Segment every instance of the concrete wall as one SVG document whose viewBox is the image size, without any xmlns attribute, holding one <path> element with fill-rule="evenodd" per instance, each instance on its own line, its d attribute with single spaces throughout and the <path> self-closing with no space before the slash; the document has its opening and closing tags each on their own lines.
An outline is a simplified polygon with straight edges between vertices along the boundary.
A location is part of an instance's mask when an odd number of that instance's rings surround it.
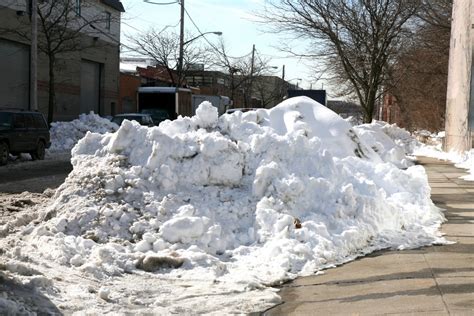
<svg viewBox="0 0 474 316">
<path fill-rule="evenodd" d="M 2 0 L 0 3 L 0 8 L 8 8 L 13 10 L 22 11 L 26 11 L 26 0 Z"/>
<path fill-rule="evenodd" d="M 9 107 L 18 106 L 27 109 L 30 102 L 29 95 L 30 60 L 30 47 L 27 45 L 12 41 L 6 40 L 0 38 L 0 95 L 2 96 L 0 99 L 0 107 Z"/>
<path fill-rule="evenodd" d="M 117 18 L 121 15 L 115 11 L 115 19 L 111 25 L 111 32 L 103 36 L 94 36 L 82 32 L 81 41 L 81 49 L 58 56 L 55 72 L 56 76 L 56 103 L 53 120 L 73 120 L 80 114 L 81 74 L 81 61 L 86 60 L 101 64 L 100 85 L 100 115 L 111 115 L 114 107 L 116 108 L 118 104 L 119 74 L 119 40 L 120 24 Z M 39 52 L 38 59 L 38 109 L 46 115 L 48 111 L 49 64 L 47 55 Z M 0 6 L 0 29 L 29 29 L 29 16 L 18 16 L 16 10 Z M 0 38 L 29 45 L 28 39 L 23 38 L 12 33 L 0 32 Z M 99 7 L 98 12 L 103 13 L 103 9 L 114 11 L 113 9 L 98 3 Z M 2 61 L 0 58 L 0 70 Z M 1 76 L 9 76 L 2 73 Z"/>
<path fill-rule="evenodd" d="M 474 130 L 474 64 L 472 61 L 471 63 L 470 86 L 469 119 L 469 128 L 471 135 Z M 474 34 L 473 30 L 474 26 L 474 6 L 471 2 L 471 35 L 470 33 L 471 41 L 471 60 L 474 55 Z M 474 139 L 474 138 L 471 137 L 471 139 Z"/>
<path fill-rule="evenodd" d="M 93 36 L 97 36 L 104 41 L 112 43 L 116 43 L 120 41 L 120 25 L 121 13 L 111 7 L 104 4 L 98 0 L 82 0 L 81 9 L 81 16 L 77 17 L 75 12 L 70 12 L 70 19 L 77 28 L 81 27 L 84 23 L 92 22 L 96 28 L 87 27 L 81 30 L 84 33 Z M 0 8 L 7 8 L 16 11 L 23 11 L 27 16 L 27 4 L 29 0 L 0 0 Z M 111 21 L 110 28 L 106 28 L 106 12 L 110 14 Z M 72 5 L 75 5 L 75 0 L 70 0 Z"/>
<path fill-rule="evenodd" d="M 446 126 L 445 151 L 453 151 L 462 152 L 470 149 L 472 145 L 471 143 L 468 118 L 469 116 L 471 80 L 472 49 L 471 34 L 471 0 L 454 0 L 453 5 L 449 64 L 446 115 Z"/>
</svg>

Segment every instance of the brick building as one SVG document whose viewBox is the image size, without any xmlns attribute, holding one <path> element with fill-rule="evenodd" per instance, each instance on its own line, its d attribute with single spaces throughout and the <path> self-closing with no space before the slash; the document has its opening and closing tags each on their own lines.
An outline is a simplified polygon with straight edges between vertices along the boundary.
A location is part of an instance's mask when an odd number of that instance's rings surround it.
<svg viewBox="0 0 474 316">
<path fill-rule="evenodd" d="M 288 89 L 295 89 L 295 85 L 285 81 L 279 77 L 275 76 L 267 76 L 261 75 L 253 77 L 251 89 L 249 83 L 249 78 L 239 75 L 231 75 L 220 71 L 212 70 L 205 70 L 203 66 L 198 69 L 186 71 L 184 86 L 191 89 L 193 94 L 220 96 L 230 97 L 233 108 L 253 107 L 258 108 L 270 108 L 276 105 L 284 99 L 288 93 Z M 125 112 L 129 109 L 136 108 L 136 96 L 139 87 L 153 86 L 162 87 L 169 87 L 174 86 L 174 82 L 178 82 L 175 70 L 168 71 L 165 67 L 159 66 L 151 59 L 145 58 L 123 57 L 120 64 L 121 75 L 119 111 Z M 134 103 L 129 107 L 126 105 L 130 103 Z M 132 91 L 135 86 L 135 92 Z M 173 82 L 172 76 L 175 77 Z"/>
<path fill-rule="evenodd" d="M 384 121 L 390 124 L 396 124 L 401 127 L 406 127 L 406 123 L 401 115 L 401 111 L 400 107 L 397 102 L 397 98 L 393 94 L 385 93 L 382 100 L 381 105 L 377 108 L 376 119 Z"/>
</svg>

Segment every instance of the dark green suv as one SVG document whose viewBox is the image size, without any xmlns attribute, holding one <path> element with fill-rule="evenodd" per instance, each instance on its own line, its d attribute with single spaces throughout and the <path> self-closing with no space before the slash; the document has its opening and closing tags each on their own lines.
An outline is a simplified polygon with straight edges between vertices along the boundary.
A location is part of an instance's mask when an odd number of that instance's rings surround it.
<svg viewBox="0 0 474 316">
<path fill-rule="evenodd" d="M 21 153 L 29 153 L 33 160 L 42 160 L 45 156 L 45 149 L 50 147 L 50 135 L 48 126 L 43 115 L 38 112 L 33 112 L 13 110 L 0 110 L 0 165 L 5 165 L 8 161 L 9 154 L 18 155 Z"/>
</svg>

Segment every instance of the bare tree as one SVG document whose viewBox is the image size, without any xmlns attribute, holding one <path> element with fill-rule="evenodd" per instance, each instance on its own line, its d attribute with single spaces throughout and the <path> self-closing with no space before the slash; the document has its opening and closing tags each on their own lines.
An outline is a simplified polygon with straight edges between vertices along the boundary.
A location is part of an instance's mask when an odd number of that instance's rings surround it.
<svg viewBox="0 0 474 316">
<path fill-rule="evenodd" d="M 324 63 L 336 76 L 342 84 L 349 85 L 357 97 L 364 111 L 364 122 L 370 122 L 373 116 L 377 100 L 379 98 L 387 67 L 402 44 L 407 24 L 417 11 L 420 4 L 418 0 L 356 0 L 352 1 L 342 0 L 269 0 L 269 6 L 263 16 L 267 22 L 271 22 L 277 28 L 278 32 L 285 31 L 295 35 L 299 38 L 312 41 L 307 53 L 299 54 L 295 52 L 299 56 L 312 58 Z"/>
<path fill-rule="evenodd" d="M 412 130 L 419 129 L 426 129 L 432 131 L 438 131 L 443 129 L 446 103 L 449 52 L 450 38 L 450 20 L 452 5 L 452 0 L 424 0 L 418 14 L 419 19 L 411 41 L 407 42 L 398 55 L 391 68 L 389 75 L 389 80 L 386 84 L 390 94 L 395 96 L 396 104 L 403 116 L 402 121 L 397 123 Z"/>
<path fill-rule="evenodd" d="M 78 2 L 73 0 L 56 0 L 54 1 L 38 1 L 37 15 L 38 15 L 39 32 L 38 39 L 38 50 L 46 55 L 48 59 L 48 71 L 49 75 L 48 92 L 48 122 L 52 123 L 56 100 L 56 80 L 57 62 L 61 55 L 82 50 L 90 46 L 96 46 L 96 43 L 87 45 L 83 39 L 85 35 L 96 36 L 101 33 L 100 28 L 100 24 L 108 22 L 109 17 L 104 15 L 101 10 L 94 10 L 94 6 L 93 2 L 89 1 Z M 17 29 L 1 29 L 0 31 L 13 34 L 29 41 L 31 40 L 30 23 L 22 23 L 21 27 Z M 87 11 L 90 14 L 82 14 Z"/>
<path fill-rule="evenodd" d="M 260 76 L 256 78 L 253 87 L 253 91 L 256 96 L 261 100 L 261 104 L 263 108 L 268 108 L 277 104 L 283 100 L 286 95 L 285 91 L 288 87 L 283 80 L 278 77 L 274 76 Z"/>
<path fill-rule="evenodd" d="M 227 47 L 224 40 L 221 39 L 214 52 L 215 66 L 219 69 L 228 74 L 229 78 L 229 82 L 230 96 L 237 106 L 251 107 L 251 96 L 257 96 L 261 97 L 263 90 L 261 89 L 263 85 L 261 81 L 262 76 L 269 75 L 272 67 L 269 65 L 270 59 L 264 58 L 258 54 L 257 50 L 252 60 L 252 53 L 242 56 L 237 57 L 229 55 Z M 280 91 L 279 87 L 273 87 Z M 265 96 L 268 94 L 265 91 Z"/>
<path fill-rule="evenodd" d="M 418 14 L 422 21 L 429 25 L 436 27 L 434 28 L 449 30 L 451 29 L 451 20 L 452 6 L 453 0 L 421 0 L 421 8 Z"/>
<path fill-rule="evenodd" d="M 229 80 L 230 98 L 234 101 L 234 105 L 239 90 L 244 91 L 245 89 L 243 87 L 247 80 L 250 69 L 245 61 L 250 55 L 238 57 L 231 57 L 228 52 L 227 47 L 224 40 L 221 39 L 218 47 L 215 51 L 215 56 L 217 67 L 222 70 L 229 75 Z"/>
<path fill-rule="evenodd" d="M 179 39 L 179 35 L 173 32 L 159 31 L 153 28 L 137 37 L 131 37 L 129 38 L 138 53 L 150 57 L 155 61 L 157 65 L 165 68 L 173 85 L 179 87 L 184 85 L 186 74 L 194 64 L 210 64 L 210 57 L 209 49 L 202 46 L 198 46 L 194 41 L 195 37 L 184 42 L 183 65 L 181 73 L 178 73 L 178 59 L 180 43 Z"/>
</svg>

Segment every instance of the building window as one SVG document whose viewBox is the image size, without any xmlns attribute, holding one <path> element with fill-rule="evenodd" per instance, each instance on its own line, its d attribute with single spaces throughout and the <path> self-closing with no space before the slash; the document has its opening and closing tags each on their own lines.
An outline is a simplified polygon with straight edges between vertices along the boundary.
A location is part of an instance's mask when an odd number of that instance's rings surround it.
<svg viewBox="0 0 474 316">
<path fill-rule="evenodd" d="M 76 0 L 75 3 L 75 12 L 77 16 L 80 16 L 81 14 L 81 4 L 82 0 Z"/>
<path fill-rule="evenodd" d="M 107 30 L 110 30 L 111 26 L 111 13 L 106 11 L 105 14 L 105 26 Z"/>
</svg>

